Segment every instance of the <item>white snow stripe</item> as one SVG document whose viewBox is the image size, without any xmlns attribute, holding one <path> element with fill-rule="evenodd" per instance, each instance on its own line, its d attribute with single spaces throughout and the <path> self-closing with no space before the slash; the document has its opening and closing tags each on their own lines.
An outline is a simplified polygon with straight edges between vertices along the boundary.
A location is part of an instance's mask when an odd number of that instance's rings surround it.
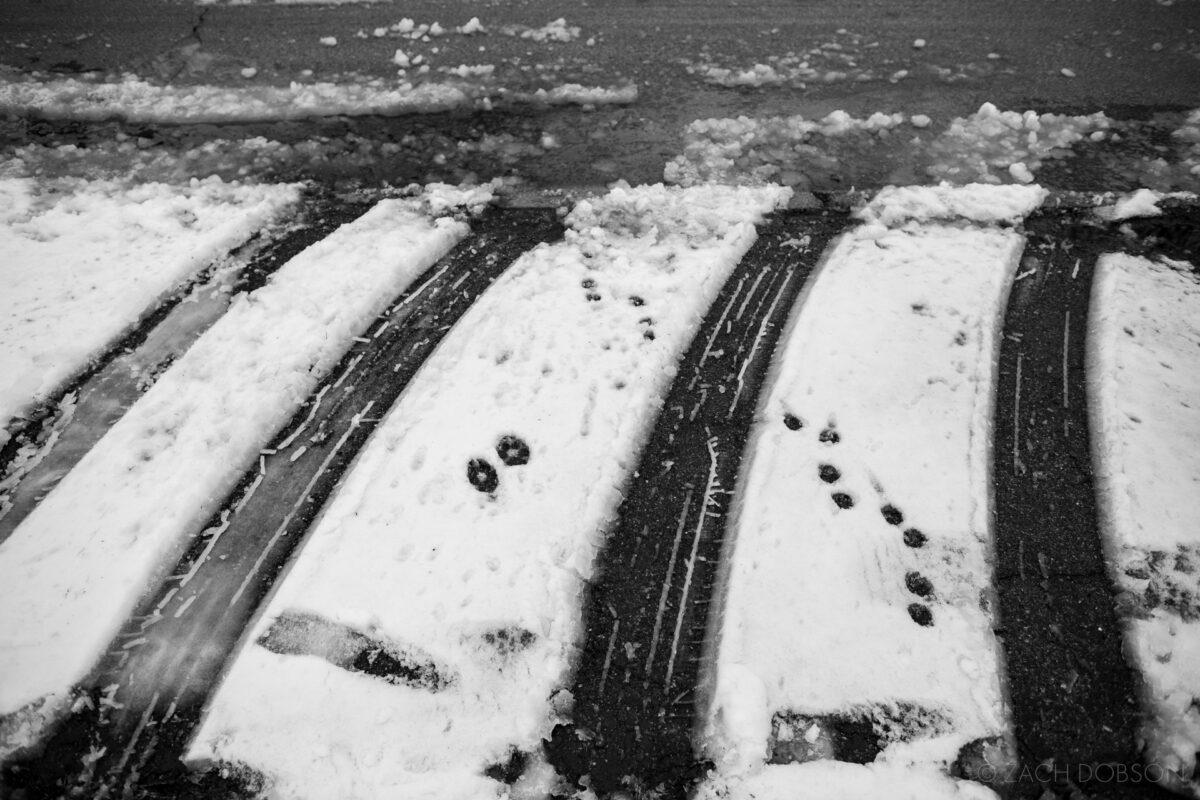
<svg viewBox="0 0 1200 800">
<path fill-rule="evenodd" d="M 1187 265 L 1177 265 L 1121 254 L 1100 257 L 1093 286 L 1088 328 L 1088 400 L 1102 525 L 1111 566 L 1126 610 L 1128 649 L 1144 680 L 1146 760 L 1183 794 L 1196 794 L 1200 787 L 1195 771 L 1200 742 L 1200 711 L 1193 700 L 1200 695 L 1200 607 L 1200 421 L 1200 283 Z M 1162 600 L 1174 598 L 1174 607 Z"/>
<path fill-rule="evenodd" d="M 648 653 L 645 671 L 651 673 L 661 633 L 662 624 L 664 617 L 679 549 L 690 511 L 692 495 L 694 490 L 693 486 L 688 486 L 683 507 L 678 518 L 678 523 L 672 545 L 672 549 L 666 574 L 667 578 L 663 583 L 652 633 L 650 648 Z"/>
<path fill-rule="evenodd" d="M 671 646 L 664 686 L 669 690 L 678 653 L 679 642 L 684 617 L 689 607 L 689 598 L 696 559 L 706 517 L 710 517 L 709 513 L 703 511 L 698 517 L 692 536 L 692 542 L 689 555 L 685 562 L 685 576 Z M 715 447 L 715 438 L 710 437 L 707 442 L 710 464 L 708 477 L 704 493 L 704 508 L 717 503 L 714 494 L 718 487 L 717 458 Z M 673 569 L 668 571 L 668 581 L 673 574 Z"/>
<path fill-rule="evenodd" d="M 990 585 L 987 457 L 993 351 L 1003 316 L 1003 304 L 1023 240 L 1010 231 L 910 225 L 892 231 L 868 224 L 839 240 L 817 276 L 771 372 L 753 439 L 755 449 L 738 490 L 735 548 L 720 634 L 709 748 L 725 778 L 741 780 L 762 768 L 773 747 L 772 720 L 775 714 L 838 715 L 878 704 L 906 703 L 944 718 L 945 723 L 890 743 L 904 761 L 927 765 L 911 773 L 911 781 L 921 781 L 973 738 L 1004 734 L 1006 727 L 992 622 L 979 608 L 978 588 Z M 932 602 L 907 589 L 908 572 L 918 572 L 935 586 Z M 933 627 L 921 627 L 908 612 L 911 603 L 925 603 L 932 609 Z M 923 549 L 905 547 L 902 531 L 911 525 L 929 536 Z M 902 509 L 903 523 L 894 526 L 880 512 L 885 503 Z M 804 426 L 794 431 L 782 422 L 785 413 L 797 414 Z M 937 202 L 948 209 L 962 204 L 940 189 Z M 834 492 L 847 494 L 848 508 L 834 502 Z M 837 442 L 817 435 L 827 429 L 841 437 Z M 819 474 L 822 466 L 837 468 L 833 478 Z"/>
<path fill-rule="evenodd" d="M 0 713 L 9 713 L 44 696 L 60 697 L 86 674 L 143 592 L 177 560 L 191 535 L 328 370 L 337 364 L 353 339 L 407 285 L 466 234 L 467 225 L 448 219 L 430 219 L 421 209 L 421 200 L 385 200 L 354 222 L 340 228 L 284 265 L 264 288 L 236 299 L 225 316 L 198 340 L 79 463 L 0 548 Z"/>
<path fill-rule="evenodd" d="M 0 446 L 6 439 L 3 429 L 10 419 L 48 396 L 154 308 L 155 304 L 200 270 L 226 254 L 293 204 L 299 195 L 296 186 L 242 186 L 213 178 L 180 187 L 154 183 L 131 187 L 114 181 L 59 180 L 42 184 L 31 179 L 0 179 L 0 321 Z"/>
</svg>

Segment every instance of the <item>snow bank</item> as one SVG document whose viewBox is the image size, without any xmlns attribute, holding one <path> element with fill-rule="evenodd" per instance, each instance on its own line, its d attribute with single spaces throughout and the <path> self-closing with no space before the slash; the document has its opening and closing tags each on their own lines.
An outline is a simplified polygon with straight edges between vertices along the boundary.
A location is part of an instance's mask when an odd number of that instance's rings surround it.
<svg viewBox="0 0 1200 800">
<path fill-rule="evenodd" d="M 1186 267 L 1124 255 L 1106 255 L 1098 262 L 1089 327 L 1089 400 L 1093 421 L 1094 460 L 1098 477 L 1105 533 L 1128 620 L 1128 637 L 1135 660 L 1145 680 L 1145 698 L 1153 716 L 1146 727 L 1147 762 L 1193 780 L 1200 735 L 1200 404 L 1200 279 Z"/>
<path fill-rule="evenodd" d="M 213 179 L 182 185 L 149 184 L 134 186 L 112 181 L 0 179 L 0 356 L 0 426 L 47 397 L 111 345 L 168 294 L 281 214 L 299 196 L 296 186 L 244 186 Z M 0 427 L 0 443 L 9 437 Z"/>
<path fill-rule="evenodd" d="M 838 242 L 812 284 L 772 369 L 752 438 L 751 457 L 741 480 L 723 616 L 707 742 L 719 773 L 736 788 L 731 796 L 791 797 L 813 785 L 811 797 L 839 796 L 823 789 L 845 779 L 847 796 L 934 797 L 979 794 L 977 787 L 953 786 L 943 772 L 967 744 L 1007 735 L 998 646 L 992 633 L 989 509 L 989 445 L 993 363 L 1007 290 L 1024 241 L 1012 231 L 912 224 L 902 229 L 859 228 Z M 877 762 L 869 767 L 806 763 L 794 768 L 763 765 L 847 758 L 838 731 L 863 729 L 879 749 L 859 757 Z M 954 197 L 931 191 L 939 204 L 958 205 Z M 961 204 L 971 208 L 978 197 L 968 189 Z"/>
<path fill-rule="evenodd" d="M 393 115 L 440 112 L 482 104 L 509 97 L 505 92 L 465 83 L 397 83 L 376 79 L 354 83 L 293 83 L 285 87 L 265 85 L 218 86 L 214 85 L 157 85 L 128 74 L 116 80 L 96 81 L 73 78 L 29 79 L 0 83 L 0 114 L 37 114 L 55 118 L 87 120 L 122 119 L 139 122 L 178 123 L 287 120 L 332 115 Z M 636 89 L 589 87 L 572 84 L 547 90 L 554 102 L 627 103 L 636 98 Z"/>
<path fill-rule="evenodd" d="M 566 240 L 527 253 L 482 297 L 447 337 L 378 429 L 313 532 L 218 691 L 189 758 L 246 764 L 267 774 L 280 798 L 477 798 L 501 796 L 509 788 L 483 775 L 486 767 L 507 762 L 512 751 L 536 752 L 567 699 L 559 693 L 581 635 L 581 585 L 592 573 L 594 555 L 683 351 L 727 275 L 755 238 L 754 222 L 787 199 L 786 190 L 709 187 L 690 190 L 618 187 L 602 198 L 580 202 L 569 216 Z M 383 680 L 340 666 L 320 641 L 280 651 L 272 634 L 296 617 L 322 620 L 428 664 L 442 682 Z"/>
<path fill-rule="evenodd" d="M 985 224 L 1007 223 L 1014 225 L 1042 204 L 1049 192 L 1040 187 L 1006 186 L 979 184 L 956 187 L 943 183 L 935 187 L 903 186 L 889 186 L 882 189 L 854 215 L 871 225 L 898 227 L 909 222 L 923 223 L 935 220 L 951 220 L 960 219 Z"/>
<path fill-rule="evenodd" d="M 175 563 L 191 534 L 209 516 L 268 442 L 348 348 L 354 336 L 407 285 L 467 232 L 466 224 L 449 219 L 431 219 L 420 206 L 446 201 L 450 193 L 441 187 L 420 200 L 387 200 L 285 264 L 265 287 L 235 299 L 228 312 L 181 357 L 35 509 L 0 548 L 0 715 L 49 699 L 51 708 L 88 672 L 144 592 L 155 585 Z"/>
</svg>

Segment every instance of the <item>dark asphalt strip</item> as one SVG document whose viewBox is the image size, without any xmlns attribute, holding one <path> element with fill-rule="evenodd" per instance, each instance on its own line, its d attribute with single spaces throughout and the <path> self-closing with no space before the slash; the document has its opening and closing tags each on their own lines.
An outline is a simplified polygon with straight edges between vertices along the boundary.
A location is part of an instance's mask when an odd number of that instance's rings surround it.
<svg viewBox="0 0 1200 800">
<path fill-rule="evenodd" d="M 1020 765 L 1010 796 L 1040 799 L 1048 788 L 1054 797 L 1158 797 L 1162 790 L 1131 778 L 1141 774 L 1138 740 L 1138 679 L 1124 658 L 1122 629 L 1115 613 L 1115 590 L 1105 569 L 1091 460 L 1084 364 L 1091 283 L 1097 256 L 1105 252 L 1128 250 L 1129 241 L 1114 229 L 1089 224 L 1070 214 L 1039 213 L 1027 221 L 1028 244 L 1009 301 L 1002 339 L 995 419 L 994 457 L 996 576 L 1002 628 L 997 632 L 1004 647 Z M 1131 780 L 1104 781 L 1123 766 Z M 1087 795 L 1070 794 L 1077 787 Z"/>
<path fill-rule="evenodd" d="M 559 238 L 563 230 L 553 210 L 493 211 L 473 224 L 473 234 L 417 281 L 374 323 L 262 456 L 163 584 L 142 603 L 84 687 L 93 705 L 67 720 L 38 759 L 11 767 L 5 777 L 11 786 L 26 788 L 33 797 L 54 796 L 65 790 L 89 797 L 213 795 L 214 788 L 196 784 L 179 760 L 222 671 L 254 615 L 358 450 L 444 336 L 481 293 L 521 254 L 537 244 Z"/>
<path fill-rule="evenodd" d="M 723 287 L 684 358 L 606 542 L 585 605 L 586 638 L 573 684 L 574 706 L 572 725 L 558 725 L 546 749 L 559 773 L 576 782 L 587 774 L 592 788 L 601 794 L 623 788 L 637 792 L 662 786 L 661 798 L 682 797 L 690 784 L 704 773 L 693 750 L 693 732 L 705 713 L 697 696 L 697 682 L 731 499 L 760 390 L 771 356 L 795 299 L 832 237 L 848 224 L 843 215 L 785 213 L 760 229 L 760 237 Z"/>
<path fill-rule="evenodd" d="M 303 201 L 286 229 L 261 233 L 234 253 L 234 257 L 248 260 L 226 292 L 211 283 L 211 269 L 157 310 L 45 407 L 57 407 L 69 393 L 77 396 L 69 421 L 57 424 L 53 416 L 13 439 L 0 455 L 0 481 L 25 468 L 12 461 L 17 449 L 28 444 L 42 447 L 37 464 L 21 475 L 7 494 L 1 493 L 0 502 L 0 543 L 7 539 L 21 522 L 145 392 L 153 380 L 221 317 L 236 292 L 251 291 L 263 285 L 278 268 L 309 246 L 364 213 L 371 204 L 348 204 L 326 196 L 314 196 Z"/>
</svg>

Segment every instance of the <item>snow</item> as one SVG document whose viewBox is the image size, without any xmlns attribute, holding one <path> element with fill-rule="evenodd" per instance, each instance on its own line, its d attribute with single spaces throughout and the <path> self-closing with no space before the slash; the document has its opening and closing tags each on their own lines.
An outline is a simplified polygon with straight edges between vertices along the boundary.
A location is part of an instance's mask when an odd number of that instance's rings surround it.
<svg viewBox="0 0 1200 800">
<path fill-rule="evenodd" d="M 867 118 L 855 118 L 843 111 L 835 111 L 819 120 L 811 120 L 799 115 L 789 117 L 712 119 L 696 120 L 684 129 L 684 152 L 667 163 L 664 170 L 665 181 L 690 186 L 712 181 L 754 184 L 776 180 L 796 162 L 805 163 L 817 148 L 812 145 L 813 140 L 830 139 L 852 135 L 878 135 L 903 124 L 905 115 L 876 113 Z"/>
<path fill-rule="evenodd" d="M 1096 212 L 1098 217 L 1105 221 L 1119 221 L 1141 217 L 1161 216 L 1163 212 L 1158 204 L 1165 200 L 1196 201 L 1196 194 L 1187 192 L 1175 192 L 1165 193 L 1144 188 L 1118 197 L 1113 205 L 1099 207 Z"/>
<path fill-rule="evenodd" d="M 472 17 L 467 23 L 462 26 L 455 28 L 456 32 L 463 35 L 469 35 L 486 33 L 486 28 L 483 26 L 478 17 Z"/>
<path fill-rule="evenodd" d="M 1148 189 L 1141 189 L 1119 199 L 1113 208 L 1111 218 L 1113 220 L 1123 220 L 1136 217 L 1154 216 L 1161 215 L 1162 211 L 1157 205 L 1161 198 L 1161 194 Z"/>
<path fill-rule="evenodd" d="M 800 764 L 771 764 L 752 776 L 729 779 L 715 779 L 702 785 L 695 800 L 771 800 L 786 798 L 790 800 L 863 800 L 867 798 L 886 798 L 890 800 L 995 800 L 996 794 L 978 784 L 958 781 L 936 774 L 915 774 L 898 766 L 887 764 L 870 764 L 864 765 L 827 761 L 817 761 Z"/>
<path fill-rule="evenodd" d="M 0 427 L 48 397 L 116 341 L 170 293 L 286 210 L 298 197 L 296 186 L 243 186 L 214 178 L 182 185 L 155 183 L 130 186 L 120 182 L 71 179 L 45 182 L 16 178 L 0 180 L 0 263 L 0 374 Z M 9 435 L 0 428 L 0 445 Z"/>
<path fill-rule="evenodd" d="M 870 225 L 897 227 L 909 222 L 964 219 L 987 224 L 1007 223 L 1014 225 L 1042 204 L 1048 193 L 1043 187 L 1001 186 L 974 184 L 958 187 L 943 183 L 935 187 L 907 186 L 888 186 L 880 190 L 856 215 Z"/>
<path fill-rule="evenodd" d="M 1153 714 L 1146 727 L 1147 763 L 1176 772 L 1184 781 L 1194 773 L 1200 741 L 1200 551 L 1200 327 L 1200 281 L 1188 265 L 1112 253 L 1101 258 L 1093 288 L 1093 312 L 1089 320 L 1089 397 L 1102 520 L 1127 619 L 1130 650 L 1145 680 L 1144 701 Z"/>
<path fill-rule="evenodd" d="M 521 38 L 540 43 L 549 42 L 567 43 L 579 38 L 581 34 L 581 27 L 568 25 L 564 18 L 559 18 L 538 28 L 533 28 L 521 25 L 507 25 L 500 28 L 502 34 Z"/>
<path fill-rule="evenodd" d="M 447 218 L 431 219 L 431 210 L 453 202 L 474 206 L 489 195 L 487 188 L 463 192 L 433 186 L 423 198 L 386 200 L 283 265 L 265 287 L 236 298 L 225 315 L 179 358 L 0 546 L 0 712 L 7 716 L 23 708 L 47 717 L 66 701 L 71 686 L 85 676 L 147 588 L 164 579 L 188 541 L 266 445 L 381 309 L 467 232 L 467 224 Z"/>
<path fill-rule="evenodd" d="M 618 185 L 602 198 L 580 201 L 568 217 L 566 240 L 528 252 L 496 282 L 450 333 L 378 429 L 275 593 L 215 697 L 188 758 L 246 764 L 267 774 L 275 797 L 497 798 L 508 788 L 482 775 L 486 766 L 506 761 L 511 748 L 534 752 L 553 726 L 572 658 L 581 638 L 581 592 L 601 540 L 674 373 L 675 365 L 727 275 L 755 238 L 754 222 L 789 198 L 787 190 L 710 186 L 688 190 Z M 377 641 L 389 652 L 421 653 L 448 682 L 438 691 L 353 673 L 322 657 L 287 654 L 255 643 L 296 615 L 312 615 Z"/>
<path fill-rule="evenodd" d="M 484 88 L 458 83 L 409 83 L 375 79 L 349 83 L 318 82 L 305 83 L 293 82 L 287 86 L 255 85 L 222 86 L 212 85 L 157 85 L 130 74 L 111 80 L 86 80 L 75 78 L 22 79 L 0 83 L 0 114 L 35 115 L 78 120 L 102 120 L 118 118 L 133 122 L 177 123 L 290 120 L 333 115 L 400 115 L 410 113 L 431 113 L 488 104 L 497 97 Z M 589 104 L 634 102 L 637 96 L 636 86 L 594 87 L 568 84 L 532 93 L 502 93 L 503 97 L 517 101 Z"/>
<path fill-rule="evenodd" d="M 927 114 L 877 113 L 858 119 L 838 110 L 817 121 L 802 116 L 697 120 L 684 129 L 684 151 L 665 166 L 665 180 L 687 186 L 707 181 L 733 182 L 752 185 L 770 180 L 796 184 L 806 175 L 854 172 L 864 163 L 889 172 L 900 171 L 905 183 L 948 182 L 958 185 L 973 183 L 1032 183 L 1046 160 L 1067 157 L 1076 142 L 1104 138 L 1111 123 L 1101 112 L 1086 117 L 1004 111 L 987 102 L 974 114 L 937 125 Z"/>
<path fill-rule="evenodd" d="M 992 796 L 979 787 L 950 781 L 943 772 L 967 743 L 1007 734 L 999 649 L 992 632 L 989 444 L 993 364 L 1007 293 L 1024 240 L 1007 229 L 909 223 L 900 229 L 866 225 L 838 241 L 808 288 L 768 378 L 738 491 L 732 554 L 725 553 L 727 602 L 719 627 L 707 748 L 718 769 L 710 787 L 727 780 L 733 797 L 817 797 L 878 795 L 916 797 Z M 995 221 L 984 200 L 990 193 L 994 207 L 1031 209 L 1040 193 L 1019 187 L 970 187 L 960 191 L 924 189 L 928 208 L 909 203 L 908 219 L 936 219 L 947 210 L 983 209 L 982 222 Z M 874 765 L 861 766 L 819 763 L 833 756 L 829 730 L 840 719 L 868 719 L 884 745 Z M 763 765 L 766 759 L 808 762 L 795 766 Z"/>
<path fill-rule="evenodd" d="M 1090 135 L 1106 131 L 1112 122 L 1101 112 L 1083 117 L 1032 112 L 1001 111 L 991 103 L 985 103 L 971 116 L 954 120 L 929 146 L 929 157 L 933 160 L 928 171 L 932 177 L 957 183 L 974 182 L 999 183 L 1004 180 L 1001 170 L 1023 184 L 1025 173 L 1035 174 L 1045 160 L 1066 155 L 1072 145 Z M 1015 164 L 1021 164 L 1015 176 L 1010 171 Z"/>
</svg>

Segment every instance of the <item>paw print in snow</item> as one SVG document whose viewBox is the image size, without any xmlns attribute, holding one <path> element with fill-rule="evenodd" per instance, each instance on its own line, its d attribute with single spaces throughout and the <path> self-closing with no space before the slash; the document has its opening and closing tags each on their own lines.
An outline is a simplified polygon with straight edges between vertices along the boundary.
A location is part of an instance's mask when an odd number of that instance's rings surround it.
<svg viewBox="0 0 1200 800">
<path fill-rule="evenodd" d="M 494 467 L 486 459 L 476 458 L 468 462 L 467 474 L 468 480 L 474 488 L 483 493 L 491 494 L 495 492 L 498 487 L 498 475 Z"/>
<path fill-rule="evenodd" d="M 530 450 L 527 444 L 520 438 L 514 435 L 506 435 L 501 437 L 496 446 L 497 453 L 501 461 L 507 466 L 517 466 L 527 464 L 530 458 Z"/>
<path fill-rule="evenodd" d="M 497 490 L 499 483 L 499 476 L 496 469 L 485 458 L 474 458 L 468 462 L 467 477 L 472 486 L 482 493 L 492 494 Z M 530 449 L 527 443 L 516 435 L 509 434 L 501 437 L 498 441 L 495 448 L 497 455 L 503 464 L 510 467 L 527 464 L 530 459 Z"/>
</svg>

